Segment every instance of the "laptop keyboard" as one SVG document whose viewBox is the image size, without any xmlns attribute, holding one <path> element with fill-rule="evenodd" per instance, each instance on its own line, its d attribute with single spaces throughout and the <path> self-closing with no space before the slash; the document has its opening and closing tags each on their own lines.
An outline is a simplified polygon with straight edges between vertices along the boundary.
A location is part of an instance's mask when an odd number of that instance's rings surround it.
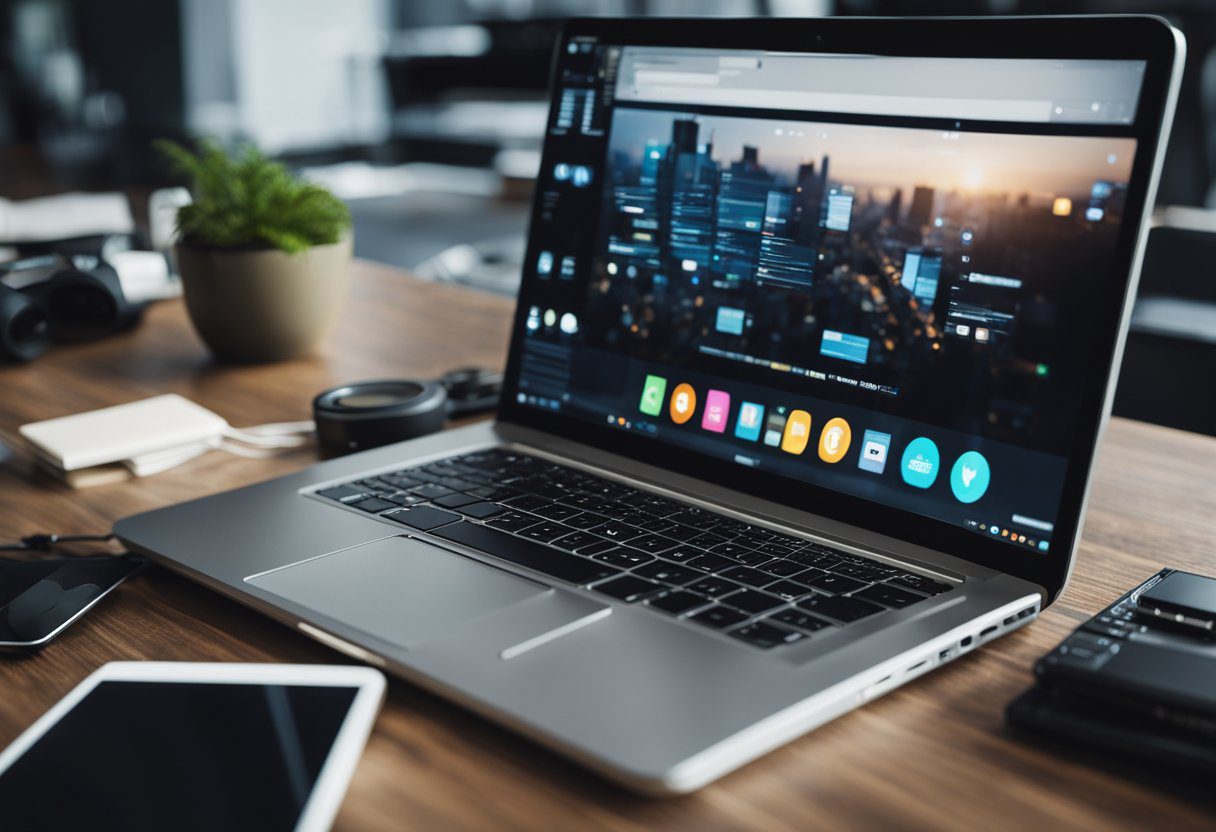
<svg viewBox="0 0 1216 832">
<path fill-rule="evenodd" d="M 768 529 L 521 452 L 492 448 L 322 489 L 317 495 L 492 555 L 563 581 L 723 632 L 757 648 L 770 649 L 916 603 L 951 589 L 948 584 L 812 541 Z"/>
</svg>

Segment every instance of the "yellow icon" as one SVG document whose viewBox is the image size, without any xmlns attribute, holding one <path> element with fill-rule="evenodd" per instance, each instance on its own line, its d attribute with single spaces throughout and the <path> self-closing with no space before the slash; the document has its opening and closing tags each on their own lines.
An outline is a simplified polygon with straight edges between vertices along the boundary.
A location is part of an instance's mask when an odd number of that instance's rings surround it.
<svg viewBox="0 0 1216 832">
<path fill-rule="evenodd" d="M 848 451 L 851 441 L 851 429 L 848 423 L 842 418 L 836 417 L 826 423 L 820 437 L 818 449 L 819 458 L 828 463 L 835 463 L 840 461 Z"/>
<path fill-rule="evenodd" d="M 1058 197 L 1053 200 L 1052 211 L 1053 215 L 1058 216 L 1069 216 L 1072 212 L 1072 202 L 1070 198 L 1064 197 Z"/>
<path fill-rule="evenodd" d="M 694 389 L 690 384 L 680 383 L 673 391 L 669 406 L 669 413 L 672 420 L 677 424 L 683 424 L 689 421 L 695 413 L 697 397 Z"/>
<path fill-rule="evenodd" d="M 809 441 L 811 425 L 811 415 L 803 410 L 794 410 L 789 415 L 785 428 L 781 446 L 783 451 L 793 454 L 803 454 Z"/>
</svg>

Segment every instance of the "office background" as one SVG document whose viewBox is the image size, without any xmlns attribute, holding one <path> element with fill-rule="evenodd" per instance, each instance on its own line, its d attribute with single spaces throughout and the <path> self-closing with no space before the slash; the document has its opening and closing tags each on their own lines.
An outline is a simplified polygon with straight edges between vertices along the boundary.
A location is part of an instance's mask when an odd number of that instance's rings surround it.
<svg viewBox="0 0 1216 832">
<path fill-rule="evenodd" d="M 1216 180 L 1216 12 L 1207 2 L 1106 0 L 989 0 L 985 2 L 876 0 L 459 0 L 442 3 L 375 0 L 11 0 L 0 8 L 0 200 L 17 200 L 68 191 L 116 191 L 130 196 L 138 220 L 152 191 L 173 181 L 152 147 L 153 139 L 213 137 L 232 147 L 248 141 L 333 190 L 352 210 L 356 256 L 404 267 L 427 279 L 468 284 L 488 292 L 511 295 L 516 287 L 545 116 L 550 49 L 564 17 L 575 15 L 843 15 L 1105 13 L 1151 12 L 1169 17 L 1188 37 L 1189 55 L 1115 409 L 1120 415 L 1216 435 L 1216 389 L 1197 381 L 1216 361 Z"/>
</svg>

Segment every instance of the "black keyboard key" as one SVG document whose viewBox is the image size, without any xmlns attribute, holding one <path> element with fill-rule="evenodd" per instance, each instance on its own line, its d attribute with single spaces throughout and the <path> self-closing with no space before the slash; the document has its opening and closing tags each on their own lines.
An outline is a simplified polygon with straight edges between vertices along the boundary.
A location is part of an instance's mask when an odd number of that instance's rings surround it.
<svg viewBox="0 0 1216 832">
<path fill-rule="evenodd" d="M 686 562 L 688 565 L 699 570 L 707 572 L 716 572 L 725 569 L 737 566 L 735 562 L 721 556 L 712 554 L 703 554 Z"/>
<path fill-rule="evenodd" d="M 477 498 L 464 494 L 452 494 L 447 496 L 438 498 L 433 501 L 436 505 L 448 508 L 456 508 L 478 502 Z"/>
<path fill-rule="evenodd" d="M 315 492 L 320 496 L 337 501 L 342 501 L 361 496 L 366 492 L 362 489 L 347 485 L 340 485 L 330 488 Z"/>
<path fill-rule="evenodd" d="M 583 513 L 580 509 L 558 503 L 553 503 L 548 505 L 539 507 L 534 510 L 536 514 L 547 519 L 559 522 L 564 522 L 567 518 Z"/>
<path fill-rule="evenodd" d="M 654 534 L 669 534 L 682 528 L 680 524 L 661 518 L 656 518 L 639 524 L 639 528 Z"/>
<path fill-rule="evenodd" d="M 601 526 L 594 528 L 594 533 L 606 539 L 612 540 L 616 542 L 624 542 L 644 535 L 645 533 L 635 528 L 620 523 L 615 521 L 611 521 Z"/>
<path fill-rule="evenodd" d="M 590 529 L 603 524 L 607 518 L 589 512 L 581 511 L 576 511 L 576 513 L 567 517 L 561 521 L 564 524 L 576 529 L 585 530 Z"/>
<path fill-rule="evenodd" d="M 590 546 L 604 542 L 603 540 L 585 532 L 577 531 L 565 535 L 552 541 L 552 545 L 565 550 L 573 552 L 578 551 L 584 547 Z"/>
<path fill-rule="evenodd" d="M 855 579 L 833 574 L 825 574 L 805 580 L 807 584 L 828 594 L 835 595 L 855 591 L 865 586 L 864 582 Z"/>
<path fill-rule="evenodd" d="M 662 588 L 659 584 L 630 575 L 626 575 L 595 585 L 594 590 L 630 603 L 634 603 L 658 591 Z"/>
<path fill-rule="evenodd" d="M 773 543 L 765 543 L 757 547 L 757 551 L 776 557 L 787 557 L 795 551 L 788 547 Z"/>
<path fill-rule="evenodd" d="M 844 623 L 850 623 L 883 611 L 883 607 L 870 602 L 843 596 L 828 596 L 818 595 L 798 603 L 798 607 L 806 611 L 819 615 L 823 615 Z"/>
<path fill-rule="evenodd" d="M 464 491 L 478 487 L 479 483 L 458 477 L 444 477 L 439 480 L 439 484 L 450 489 L 458 491 Z"/>
<path fill-rule="evenodd" d="M 832 568 L 831 571 L 837 574 L 842 575 L 860 580 L 864 582 L 869 582 L 879 580 L 884 576 L 884 572 L 880 569 L 873 565 L 867 564 L 863 564 L 843 563 Z"/>
<path fill-rule="evenodd" d="M 490 525 L 502 530 L 510 532 L 516 532 L 541 522 L 536 516 L 515 511 L 510 511 L 501 515 L 490 521 Z"/>
<path fill-rule="evenodd" d="M 750 589 L 746 589 L 740 592 L 732 594 L 721 599 L 722 603 L 750 614 L 758 614 L 778 607 L 786 603 L 782 599 Z"/>
<path fill-rule="evenodd" d="M 453 494 L 452 490 L 436 484 L 428 483 L 410 490 L 410 492 L 427 499 L 435 499 Z"/>
<path fill-rule="evenodd" d="M 682 563 L 688 563 L 697 558 L 703 555 L 702 551 L 693 547 L 680 545 L 675 548 L 664 552 L 663 557 L 669 560 Z"/>
<path fill-rule="evenodd" d="M 376 497 L 372 497 L 354 502 L 350 504 L 359 509 L 371 513 L 376 513 L 398 507 L 395 503 L 382 499 Z"/>
<path fill-rule="evenodd" d="M 880 583 L 878 583 L 855 593 L 850 597 L 860 598 L 880 604 L 887 607 L 901 609 L 924 599 L 924 597 L 900 588 Z"/>
<path fill-rule="evenodd" d="M 724 570 L 720 574 L 724 577 L 754 587 L 761 587 L 775 581 L 774 576 L 753 568 L 742 566 L 738 566 Z"/>
<path fill-rule="evenodd" d="M 482 501 L 460 506 L 457 510 L 464 515 L 476 519 L 487 519 L 504 513 L 505 509 L 501 506 L 495 503 Z"/>
<path fill-rule="evenodd" d="M 766 564 L 761 568 L 768 573 L 778 577 L 788 578 L 802 573 L 806 573 L 810 571 L 807 566 L 788 560 L 784 560 L 778 559 Z M 814 574 L 822 574 L 817 571 Z"/>
<path fill-rule="evenodd" d="M 765 622 L 756 622 L 731 631 L 729 635 L 761 649 L 769 649 L 779 646 L 794 643 L 805 637 L 803 633 L 776 626 Z"/>
<path fill-rule="evenodd" d="M 811 550 L 804 550 L 793 553 L 789 559 L 807 566 L 823 569 L 829 569 L 841 563 L 840 558 L 824 553 Z"/>
<path fill-rule="evenodd" d="M 624 568 L 630 568 L 656 560 L 653 556 L 640 552 L 612 546 L 609 551 L 595 554 L 594 559 Z"/>
<path fill-rule="evenodd" d="M 616 544 L 610 541 L 604 540 L 599 538 L 595 538 L 595 542 L 582 546 L 578 549 L 578 553 L 587 556 L 595 555 L 618 548 Z"/>
<path fill-rule="evenodd" d="M 673 590 L 648 599 L 647 605 L 674 615 L 679 615 L 710 603 L 710 599 L 685 590 Z"/>
<path fill-rule="evenodd" d="M 518 495 L 518 492 L 508 488 L 497 486 L 482 486 L 471 489 L 466 493 L 484 500 L 497 501 L 501 501 Z"/>
<path fill-rule="evenodd" d="M 397 510 L 383 516 L 412 528 L 424 531 L 430 530 L 459 520 L 460 516 L 451 512 L 425 505 L 418 505 Z"/>
<path fill-rule="evenodd" d="M 687 545 L 702 549 L 708 549 L 714 546 L 727 542 L 727 539 L 713 534 L 703 533 L 695 536 L 683 542 Z"/>
<path fill-rule="evenodd" d="M 790 608 L 778 612 L 765 619 L 775 621 L 809 632 L 814 632 L 832 626 L 827 620 L 819 618 L 796 608 Z"/>
<path fill-rule="evenodd" d="M 940 594 L 951 589 L 951 585 L 922 576 L 910 573 L 899 573 L 887 580 L 892 583 L 932 595 Z"/>
<path fill-rule="evenodd" d="M 433 533 L 437 536 L 570 583 L 582 585 L 620 573 L 616 569 L 606 564 L 568 554 L 503 532 L 485 525 L 462 522 L 438 529 Z"/>
<path fill-rule="evenodd" d="M 661 560 L 657 560 L 632 570 L 634 574 L 649 579 L 673 585 L 683 585 L 702 578 L 702 574 L 692 569 L 677 564 L 669 563 Z"/>
<path fill-rule="evenodd" d="M 530 495 L 524 495 L 505 501 L 506 505 L 513 509 L 520 511 L 534 511 L 539 508 L 551 505 L 551 501 Z"/>
<path fill-rule="evenodd" d="M 749 551 L 735 557 L 734 560 L 744 565 L 758 567 L 762 565 L 766 565 L 774 559 L 771 556 L 757 551 Z"/>
<path fill-rule="evenodd" d="M 412 494 L 402 492 L 383 496 L 383 499 L 387 500 L 399 506 L 407 506 L 414 505 L 421 502 L 425 502 L 425 498 Z"/>
<path fill-rule="evenodd" d="M 667 550 L 674 548 L 678 545 L 676 541 L 657 535 L 647 535 L 628 541 L 628 546 L 650 553 L 661 553 Z"/>
<path fill-rule="evenodd" d="M 787 600 L 793 600 L 811 594 L 812 589 L 808 586 L 792 580 L 785 579 L 765 587 L 765 591 L 776 594 Z"/>
<path fill-rule="evenodd" d="M 714 606 L 690 616 L 687 620 L 715 629 L 723 629 L 739 623 L 747 619 L 747 615 L 730 608 L 722 606 Z"/>
<path fill-rule="evenodd" d="M 518 532 L 522 536 L 534 540 L 542 542 L 549 542 L 570 532 L 569 528 L 559 524 L 545 521 L 543 521 Z"/>
<path fill-rule="evenodd" d="M 715 576 L 708 576 L 686 586 L 687 589 L 709 597 L 718 597 L 742 588 L 737 584 Z"/>
<path fill-rule="evenodd" d="M 710 549 L 711 553 L 730 558 L 733 560 L 738 559 L 739 556 L 752 553 L 751 548 L 730 542 L 713 545 Z"/>
</svg>

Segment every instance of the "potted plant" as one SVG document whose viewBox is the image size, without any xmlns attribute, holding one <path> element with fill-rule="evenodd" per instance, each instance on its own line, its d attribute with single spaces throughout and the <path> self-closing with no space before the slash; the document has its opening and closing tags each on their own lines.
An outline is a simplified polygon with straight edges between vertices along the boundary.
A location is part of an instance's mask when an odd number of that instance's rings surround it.
<svg viewBox="0 0 1216 832">
<path fill-rule="evenodd" d="M 196 153 L 172 142 L 158 142 L 158 147 L 176 173 L 188 179 L 193 202 L 177 211 L 178 243 L 174 249 L 188 312 L 196 331 L 217 358 L 228 361 L 257 362 L 281 360 L 306 353 L 320 340 L 335 319 L 345 294 L 352 247 L 350 211 L 328 190 L 300 179 L 252 147 L 230 156 L 217 142 L 201 142 Z"/>
</svg>

